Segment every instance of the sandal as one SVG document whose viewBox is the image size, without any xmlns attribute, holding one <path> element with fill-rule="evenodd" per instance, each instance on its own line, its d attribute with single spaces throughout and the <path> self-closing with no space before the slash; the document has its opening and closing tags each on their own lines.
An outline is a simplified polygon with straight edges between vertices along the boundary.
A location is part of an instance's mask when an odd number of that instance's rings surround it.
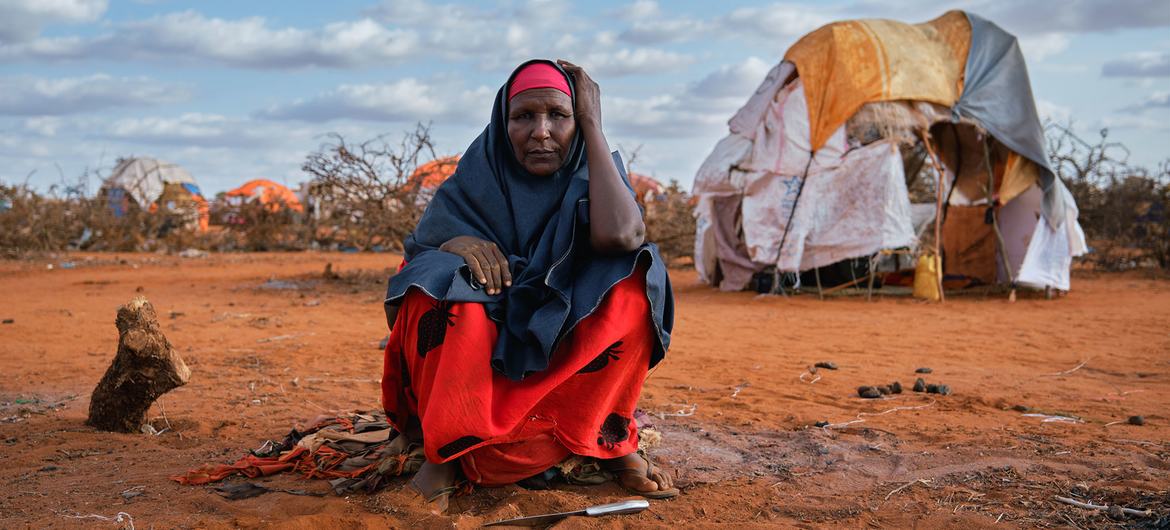
<svg viewBox="0 0 1170 530">
<path fill-rule="evenodd" d="M 621 479 L 625 476 L 632 474 L 644 474 L 645 477 L 653 482 L 651 472 L 655 466 L 645 454 L 640 450 L 635 453 L 645 464 L 645 468 L 638 467 L 614 468 L 606 467 L 606 470 L 614 474 L 617 482 L 630 493 L 642 496 L 649 499 L 657 500 L 673 498 L 678 496 L 680 492 L 679 488 L 672 487 L 665 490 L 645 491 L 641 491 L 625 486 Z"/>
</svg>

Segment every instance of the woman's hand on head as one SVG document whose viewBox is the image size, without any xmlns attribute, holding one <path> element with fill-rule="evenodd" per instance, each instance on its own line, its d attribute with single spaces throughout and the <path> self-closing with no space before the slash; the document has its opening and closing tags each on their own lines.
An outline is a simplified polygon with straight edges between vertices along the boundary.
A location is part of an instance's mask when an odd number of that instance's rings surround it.
<svg viewBox="0 0 1170 530">
<path fill-rule="evenodd" d="M 564 60 L 558 60 L 557 63 L 572 77 L 576 94 L 575 113 L 577 121 L 580 126 L 601 126 L 601 113 L 600 90 L 599 85 L 587 74 L 583 68 Z"/>
<path fill-rule="evenodd" d="M 457 236 L 440 246 L 439 250 L 455 254 L 463 258 L 468 265 L 475 279 L 486 288 L 486 292 L 491 296 L 500 293 L 504 287 L 511 286 L 512 278 L 507 258 L 503 254 L 494 243 L 471 236 Z"/>
</svg>

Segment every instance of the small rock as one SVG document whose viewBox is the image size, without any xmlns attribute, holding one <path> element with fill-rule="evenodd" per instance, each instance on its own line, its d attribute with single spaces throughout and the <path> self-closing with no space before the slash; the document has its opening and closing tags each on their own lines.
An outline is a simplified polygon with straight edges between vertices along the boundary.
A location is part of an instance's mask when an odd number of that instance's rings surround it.
<svg viewBox="0 0 1170 530">
<path fill-rule="evenodd" d="M 171 319 L 176 319 L 180 317 L 185 316 L 185 312 L 175 311 L 171 311 L 169 315 Z"/>
<path fill-rule="evenodd" d="M 922 392 L 926 391 L 926 386 L 925 381 L 921 378 L 917 378 L 913 387 L 913 391 L 918 392 Z"/>
<path fill-rule="evenodd" d="M 915 370 L 916 373 L 925 374 L 929 374 L 933 372 L 932 368 L 926 367 L 920 367 Z"/>
<path fill-rule="evenodd" d="M 814 426 L 820 428 L 826 427 L 831 424 L 827 421 L 819 421 L 815 423 L 814 422 Z"/>
<path fill-rule="evenodd" d="M 303 303 L 303 306 L 308 307 L 313 307 L 321 305 L 321 300 L 319 299 L 312 299 L 314 300 L 310 300 Z"/>
<path fill-rule="evenodd" d="M 951 388 L 950 390 L 949 385 L 943 384 L 937 386 L 938 393 L 942 395 L 949 395 L 951 392 Z"/>
<path fill-rule="evenodd" d="M 837 370 L 838 366 L 834 362 L 828 361 L 823 361 L 817 362 L 814 366 L 819 368 L 823 368 L 831 370 Z"/>
<path fill-rule="evenodd" d="M 1126 515 L 1124 511 L 1120 505 L 1113 504 L 1109 506 L 1106 512 L 1109 517 L 1115 520 L 1122 520 L 1126 519 Z"/>
<path fill-rule="evenodd" d="M 129 490 L 121 493 L 121 497 L 125 500 L 129 500 L 135 497 L 143 495 L 143 491 L 137 490 Z"/>
<path fill-rule="evenodd" d="M 893 394 L 900 394 L 904 391 L 900 381 L 894 381 L 888 386 Z"/>
<path fill-rule="evenodd" d="M 385 350 L 388 344 L 389 338 L 389 334 L 382 339 L 379 343 L 378 349 L 381 350 Z"/>
<path fill-rule="evenodd" d="M 1013 405 L 1012 410 L 1019 412 L 1025 413 L 1031 410 L 1030 407 L 1029 407 L 1022 405 Z"/>
<path fill-rule="evenodd" d="M 144 292 L 144 287 L 142 286 L 137 286 L 135 290 L 136 292 L 140 293 Z"/>
<path fill-rule="evenodd" d="M 12 324 L 16 321 L 14 319 L 8 318 L 9 319 L 4 319 L 2 320 L 2 324 Z"/>
<path fill-rule="evenodd" d="M 926 385 L 926 393 L 930 394 L 934 394 L 939 393 L 939 385 L 935 384 L 930 384 Z"/>
<path fill-rule="evenodd" d="M 869 399 L 876 399 L 881 397 L 882 395 L 878 389 L 871 386 L 862 386 L 857 389 L 859 397 Z"/>
<path fill-rule="evenodd" d="M 46 465 L 39 469 L 40 472 L 50 472 L 55 471 L 60 469 L 58 466 L 54 465 Z"/>
<path fill-rule="evenodd" d="M 892 392 L 891 391 L 888 386 L 879 386 L 875 387 L 879 392 L 882 395 L 888 395 Z"/>
<path fill-rule="evenodd" d="M 1135 425 L 1139 426 L 1144 425 L 1145 421 L 1143 416 L 1137 415 L 1128 417 L 1128 424 Z"/>
</svg>

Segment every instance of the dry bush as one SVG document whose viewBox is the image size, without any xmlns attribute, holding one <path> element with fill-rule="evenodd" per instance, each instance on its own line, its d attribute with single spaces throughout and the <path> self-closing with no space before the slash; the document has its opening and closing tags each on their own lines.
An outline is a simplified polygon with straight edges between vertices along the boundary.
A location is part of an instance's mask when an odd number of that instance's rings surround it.
<svg viewBox="0 0 1170 530">
<path fill-rule="evenodd" d="M 291 250 L 305 250 L 311 246 L 313 232 L 306 215 L 290 208 L 284 201 L 277 199 L 265 204 L 255 199 L 240 203 L 228 200 L 221 192 L 212 205 L 212 224 L 218 226 L 221 231 L 209 247 L 219 251 L 238 250 L 256 251 Z"/>
<path fill-rule="evenodd" d="M 406 133 L 397 145 L 390 144 L 384 135 L 356 144 L 350 144 L 338 133 L 329 134 L 330 141 L 306 157 L 302 169 L 311 176 L 309 194 L 312 205 L 311 225 L 317 241 L 326 248 L 353 247 L 364 250 L 380 249 L 401 249 L 403 240 L 413 231 L 425 207 L 425 196 L 408 180 L 419 165 L 436 157 L 428 126 L 419 123 L 414 131 Z"/>
<path fill-rule="evenodd" d="M 1094 143 L 1083 140 L 1072 131 L 1072 126 L 1048 123 L 1046 127 L 1049 156 L 1057 175 L 1070 189 L 1080 211 L 1079 220 L 1094 248 L 1094 252 L 1084 258 L 1097 266 L 1111 271 L 1150 264 L 1170 269 L 1170 160 L 1162 162 L 1154 171 L 1128 163 L 1129 152 L 1124 145 L 1108 140 L 1108 129 L 1102 129 Z"/>
<path fill-rule="evenodd" d="M 694 205 L 690 195 L 683 191 L 676 180 L 672 180 L 664 195 L 645 204 L 646 239 L 657 244 L 665 261 L 669 264 L 680 258 L 693 258 L 696 227 L 696 221 L 693 211 Z"/>
</svg>

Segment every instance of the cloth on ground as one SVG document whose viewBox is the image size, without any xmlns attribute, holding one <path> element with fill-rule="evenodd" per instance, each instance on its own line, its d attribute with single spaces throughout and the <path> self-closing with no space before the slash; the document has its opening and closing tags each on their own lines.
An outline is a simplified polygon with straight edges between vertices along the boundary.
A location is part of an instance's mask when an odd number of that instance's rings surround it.
<svg viewBox="0 0 1170 530">
<path fill-rule="evenodd" d="M 424 460 L 421 446 L 409 443 L 406 438 L 390 428 L 383 412 L 359 412 L 319 420 L 303 431 L 294 429 L 280 442 L 268 441 L 259 450 L 245 456 L 230 464 L 207 464 L 171 479 L 186 485 L 198 485 L 217 482 L 234 475 L 256 478 L 293 470 L 307 478 L 330 479 L 333 491 L 339 495 L 356 491 L 374 492 L 387 484 L 388 478 L 416 472 Z"/>
</svg>

